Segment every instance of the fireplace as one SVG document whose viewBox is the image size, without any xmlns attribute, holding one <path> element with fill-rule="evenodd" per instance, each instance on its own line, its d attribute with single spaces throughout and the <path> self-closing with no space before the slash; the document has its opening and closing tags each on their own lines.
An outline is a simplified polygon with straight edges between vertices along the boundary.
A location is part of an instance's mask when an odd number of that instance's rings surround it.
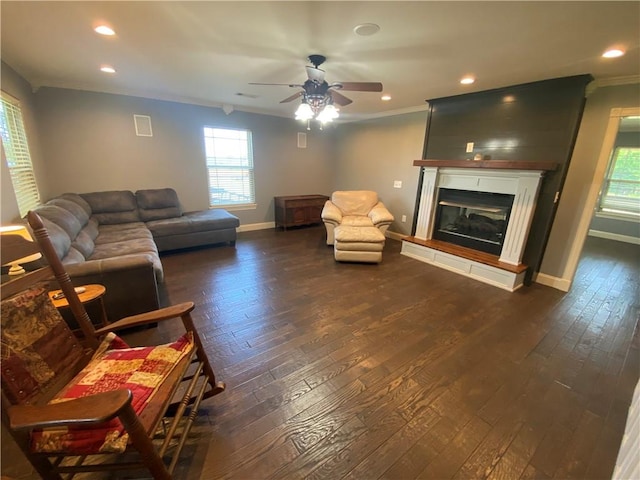
<svg viewBox="0 0 640 480">
<path fill-rule="evenodd" d="M 527 266 L 521 263 L 536 203 L 538 191 L 544 172 L 556 168 L 551 162 L 471 161 L 420 160 L 413 163 L 422 168 L 422 183 L 419 195 L 414 235 L 403 240 L 402 254 L 433 265 L 465 275 L 513 292 L 523 285 Z"/>
<path fill-rule="evenodd" d="M 515 195 L 441 188 L 439 190 L 435 215 L 433 238 L 495 255 L 500 255 L 503 246 L 512 205 Z"/>
</svg>

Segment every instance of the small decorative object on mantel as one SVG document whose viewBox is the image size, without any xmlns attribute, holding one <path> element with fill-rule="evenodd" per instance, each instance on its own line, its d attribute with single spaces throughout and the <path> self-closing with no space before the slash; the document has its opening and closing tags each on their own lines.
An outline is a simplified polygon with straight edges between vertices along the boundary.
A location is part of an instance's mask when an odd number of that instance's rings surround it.
<svg viewBox="0 0 640 480">
<path fill-rule="evenodd" d="M 483 159 L 482 154 L 478 153 L 474 155 L 473 160 L 476 161 L 481 161 Z"/>
<path fill-rule="evenodd" d="M 491 155 L 487 155 L 489 154 L 485 155 L 484 155 L 482 159 L 486 161 L 489 160 L 491 160 Z"/>
</svg>

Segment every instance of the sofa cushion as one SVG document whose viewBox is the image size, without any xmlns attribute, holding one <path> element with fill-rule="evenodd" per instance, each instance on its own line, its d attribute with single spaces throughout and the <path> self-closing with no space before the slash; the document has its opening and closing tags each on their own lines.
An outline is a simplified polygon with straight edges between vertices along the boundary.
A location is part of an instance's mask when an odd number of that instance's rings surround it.
<svg viewBox="0 0 640 480">
<path fill-rule="evenodd" d="M 78 250 L 72 246 L 68 251 L 64 258 L 62 259 L 62 263 L 66 265 L 71 264 L 81 263 L 85 261 L 86 257 Z"/>
<path fill-rule="evenodd" d="M 385 241 L 385 236 L 377 227 L 357 227 L 341 225 L 335 228 L 335 240 L 342 244 L 355 243 L 362 244 L 371 243 L 384 245 Z"/>
<path fill-rule="evenodd" d="M 162 189 L 156 189 L 138 190 L 135 194 L 141 220 L 145 222 L 149 221 L 158 220 L 175 217 L 179 217 L 183 214 L 178 198 L 177 193 L 172 188 L 166 188 Z"/>
<path fill-rule="evenodd" d="M 62 198 L 55 198 L 47 202 L 47 205 L 55 205 L 60 207 L 70 212 L 79 222 L 82 227 L 86 225 L 89 219 L 90 215 L 77 203 L 68 199 Z"/>
<path fill-rule="evenodd" d="M 180 217 L 151 221 L 147 222 L 146 225 L 154 236 L 152 237 L 161 237 L 171 235 L 176 235 L 214 230 L 219 229 L 236 229 L 239 225 L 239 218 L 222 209 L 212 209 L 212 210 L 189 212 Z"/>
<path fill-rule="evenodd" d="M 69 334 L 68 328 L 60 314 L 46 294 L 48 284 L 38 284 L 1 302 L 0 325 L 0 335 L 2 346 L 2 394 L 7 396 L 14 402 L 26 402 L 38 398 L 58 377 L 66 372 L 70 373 L 75 362 L 79 361 L 83 353 L 82 347 L 74 336 Z"/>
<path fill-rule="evenodd" d="M 152 239 L 142 238 L 138 238 L 136 239 L 130 239 L 116 242 L 96 244 L 93 254 L 88 258 L 92 260 L 109 258 L 138 253 L 151 253 L 157 255 L 157 248 Z"/>
<path fill-rule="evenodd" d="M 85 259 L 91 256 L 95 247 L 94 241 L 84 229 L 79 232 L 79 233 L 71 244 L 72 248 L 73 248 L 80 252 Z"/>
<path fill-rule="evenodd" d="M 82 231 L 86 233 L 94 242 L 99 233 L 99 225 L 97 219 L 93 217 L 91 217 L 85 226 Z"/>
<path fill-rule="evenodd" d="M 358 227 L 369 227 L 374 226 L 374 224 L 370 217 L 361 215 L 347 215 L 342 218 L 341 225 L 347 226 Z"/>
<path fill-rule="evenodd" d="M 67 234 L 70 240 L 73 240 L 81 230 L 83 226 L 77 218 L 69 211 L 59 206 L 48 203 L 47 204 L 36 207 L 35 211 L 43 218 L 45 218 L 54 223 L 64 230 Z"/>
<path fill-rule="evenodd" d="M 58 403 L 118 389 L 128 389 L 133 394 L 131 404 L 136 415 L 143 415 L 143 411 L 149 404 L 154 395 L 168 379 L 176 366 L 196 349 L 192 333 L 188 332 L 174 342 L 157 346 L 128 348 L 121 346 L 124 342 L 111 333 L 106 337 L 89 364 L 67 385 L 54 398 L 50 403 Z M 31 438 L 31 449 L 37 452 L 61 452 L 79 455 L 111 452 L 124 453 L 130 439 L 118 417 L 103 423 L 89 426 L 77 425 L 58 427 L 52 427 L 34 431 Z"/>
<path fill-rule="evenodd" d="M 115 225 L 102 225 L 99 231 L 99 235 L 95 240 L 96 245 L 118 242 L 141 239 L 153 240 L 152 234 L 143 222 L 134 222 L 130 223 Z"/>
<path fill-rule="evenodd" d="M 91 207 L 79 194 L 75 193 L 65 193 L 56 198 L 59 198 L 71 201 L 75 203 L 83 209 L 90 218 L 92 212 Z"/>
<path fill-rule="evenodd" d="M 360 191 L 334 191 L 330 200 L 342 211 L 343 215 L 367 215 L 370 211 L 378 202 L 378 197 L 376 191 L 369 191 L 364 190 Z"/>
<path fill-rule="evenodd" d="M 94 192 L 81 194 L 81 197 L 90 205 L 93 216 L 97 219 L 100 224 L 116 224 L 140 221 L 136 200 L 134 194 L 129 191 L 107 191 L 105 192 Z"/>
</svg>

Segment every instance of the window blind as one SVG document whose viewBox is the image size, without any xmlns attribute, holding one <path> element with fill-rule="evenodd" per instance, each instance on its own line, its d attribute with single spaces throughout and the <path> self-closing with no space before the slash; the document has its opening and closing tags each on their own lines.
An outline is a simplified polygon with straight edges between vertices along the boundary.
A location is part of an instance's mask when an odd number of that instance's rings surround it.
<svg viewBox="0 0 640 480">
<path fill-rule="evenodd" d="M 247 130 L 236 130 L 208 127 L 204 127 L 204 132 L 206 159 L 206 164 L 208 171 L 208 179 L 210 206 L 246 205 L 255 203 L 255 189 L 251 132 Z"/>
<path fill-rule="evenodd" d="M 18 101 L 9 96 L 2 91 L 0 97 L 0 136 L 11 178 L 19 210 L 21 217 L 40 203 L 40 198 L 31 159 L 21 110 Z"/>
<path fill-rule="evenodd" d="M 630 147 L 617 147 L 615 151 L 605 179 L 601 194 L 599 208 L 600 211 L 626 215 L 640 216 L 640 148 Z"/>
</svg>

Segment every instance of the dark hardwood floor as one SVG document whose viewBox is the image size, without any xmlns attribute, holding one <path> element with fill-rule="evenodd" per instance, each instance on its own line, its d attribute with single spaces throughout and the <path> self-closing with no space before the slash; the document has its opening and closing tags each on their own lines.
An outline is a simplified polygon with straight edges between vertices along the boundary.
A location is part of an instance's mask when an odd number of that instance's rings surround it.
<svg viewBox="0 0 640 480">
<path fill-rule="evenodd" d="M 163 255 L 166 302 L 194 301 L 197 305 L 194 317 L 205 336 L 206 348 L 219 378 L 227 383 L 227 391 L 205 402 L 175 477 L 182 479 L 341 479 L 452 479 L 611 478 L 627 412 L 640 369 L 638 332 L 640 247 L 589 237 L 572 290 L 567 294 L 535 283 L 513 294 L 402 256 L 399 242 L 388 239 L 381 265 L 335 263 L 332 248 L 325 245 L 323 226 L 281 231 L 271 230 L 241 233 L 235 249 L 221 246 Z M 8 455 L 3 441 L 2 473 L 20 478 L 33 478 Z M 169 340 L 174 332 L 161 327 L 128 335 L 132 342 L 143 336 Z"/>
</svg>

